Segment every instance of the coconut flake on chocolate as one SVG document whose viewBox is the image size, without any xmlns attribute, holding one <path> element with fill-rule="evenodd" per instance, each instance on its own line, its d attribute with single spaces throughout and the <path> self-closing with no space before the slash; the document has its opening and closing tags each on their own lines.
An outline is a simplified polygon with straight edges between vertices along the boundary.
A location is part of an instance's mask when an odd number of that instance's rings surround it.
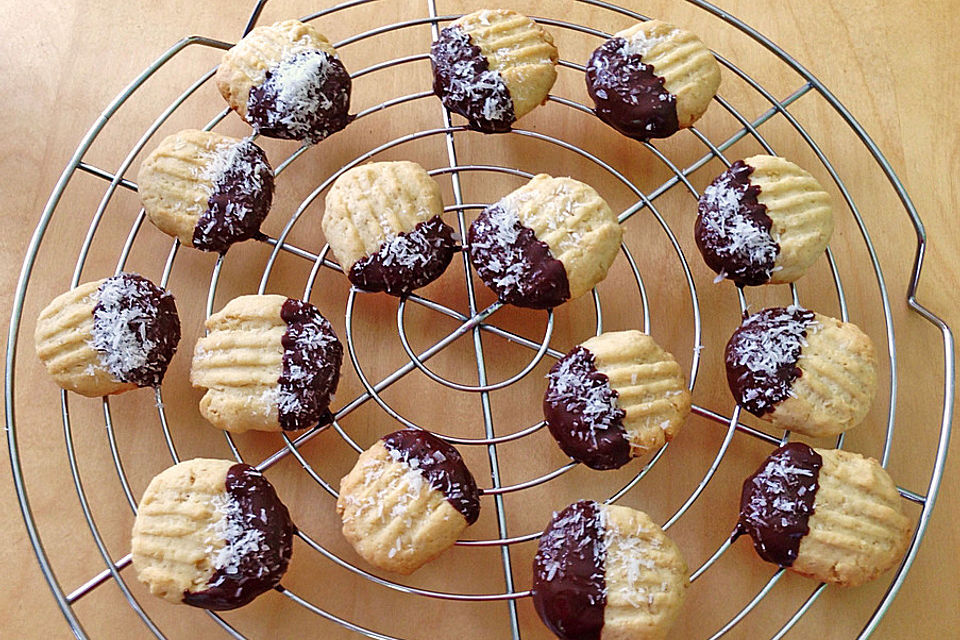
<svg viewBox="0 0 960 640">
<path fill-rule="evenodd" d="M 622 423 L 625 413 L 617 404 L 618 393 L 610 386 L 608 377 L 597 370 L 593 353 L 579 345 L 556 363 L 547 374 L 548 385 L 543 402 L 543 408 L 550 432 L 566 454 L 592 468 L 601 470 L 619 468 L 630 460 L 630 446 Z"/>
<path fill-rule="evenodd" d="M 328 408 L 338 385 L 343 355 L 343 348 L 331 325 L 312 304 L 294 299 L 286 299 L 281 308 L 281 317 L 288 327 L 281 340 L 283 348 L 282 371 L 276 396 L 280 426 L 285 430 L 297 430 L 311 427 L 318 423 L 327 424 L 333 420 Z"/>
<path fill-rule="evenodd" d="M 248 555 L 258 553 L 264 540 L 264 533 L 258 529 L 245 527 L 239 502 L 229 494 L 223 493 L 213 497 L 211 503 L 216 517 L 207 540 L 209 550 L 215 550 L 213 565 L 214 569 L 230 575 L 238 574 L 243 558 Z M 221 548 L 215 549 L 216 540 L 225 542 Z"/>
<path fill-rule="evenodd" d="M 315 143 L 344 128 L 353 119 L 348 115 L 351 87 L 351 78 L 339 59 L 322 50 L 311 49 L 298 52 L 285 58 L 266 72 L 263 83 L 250 90 L 247 106 L 247 121 L 261 134 L 273 137 L 301 140 L 311 143 Z"/>
<path fill-rule="evenodd" d="M 734 537 L 745 533 L 749 534 L 759 555 L 764 559 L 782 566 L 791 566 L 796 559 L 802 539 L 809 531 L 808 520 L 813 513 L 822 458 L 815 450 L 803 443 L 793 442 L 785 445 L 773 452 L 753 475 L 746 479 L 743 485 L 739 521 Z"/>
<path fill-rule="evenodd" d="M 697 244 L 708 266 L 719 274 L 734 281 L 738 286 L 763 284 L 771 278 L 780 249 L 765 206 L 757 201 L 761 187 L 750 184 L 749 177 L 754 169 L 742 161 L 737 161 L 715 179 L 704 191 L 699 201 L 695 232 Z"/>
<path fill-rule="evenodd" d="M 469 35 L 458 26 L 450 26 L 441 30 L 438 39 L 432 44 L 430 55 L 434 76 L 433 90 L 448 109 L 465 117 L 473 128 L 486 133 L 509 131 L 515 119 L 513 104 L 508 87 L 498 72 L 489 69 L 489 62 L 478 47 L 472 43 Z"/>
<path fill-rule="evenodd" d="M 625 135 L 643 141 L 653 138 L 669 137 L 679 129 L 679 124 L 676 106 L 676 97 L 664 88 L 664 79 L 656 75 L 653 66 L 643 63 L 642 56 L 658 43 L 655 39 L 650 39 L 648 47 L 645 40 L 628 41 L 620 36 L 608 40 L 595 50 L 588 61 L 585 77 L 588 91 L 595 104 L 595 113 L 602 120 Z"/>
<path fill-rule="evenodd" d="M 726 346 L 725 357 L 729 386 L 738 403 L 753 415 L 761 416 L 773 409 L 775 405 L 790 396 L 792 383 L 802 373 L 797 364 L 806 341 L 807 331 L 817 328 L 813 312 L 795 305 L 784 308 L 780 307 L 765 309 L 746 318 L 732 336 Z"/>
<path fill-rule="evenodd" d="M 428 220 L 418 223 L 413 230 L 393 235 L 383 242 L 377 251 L 357 261 L 349 270 L 348 277 L 355 286 L 366 291 L 383 291 L 392 295 L 403 295 L 428 284 L 440 276 L 448 266 L 456 249 L 453 229 L 442 221 L 441 216 L 434 216 Z"/>
<path fill-rule="evenodd" d="M 204 157 L 206 165 L 198 175 L 202 184 L 209 184 L 207 207 L 200 216 L 194 230 L 192 241 L 194 247 L 207 251 L 225 252 L 233 243 L 257 237 L 261 225 L 271 207 L 274 185 L 274 173 L 262 149 L 247 138 L 235 143 L 220 145 Z"/>
<path fill-rule="evenodd" d="M 577 408 L 583 417 L 589 420 L 591 430 L 614 428 L 623 412 L 619 409 L 617 401 L 617 392 L 610 387 L 609 382 L 603 374 L 587 378 L 593 373 L 597 373 L 594 354 L 583 347 L 577 347 L 572 355 L 561 359 L 546 376 L 551 381 L 546 395 L 554 402 L 563 402 L 568 410 Z"/>
<path fill-rule="evenodd" d="M 548 245 L 537 238 L 533 230 L 521 223 L 515 207 L 510 202 L 502 201 L 484 209 L 472 224 L 468 233 L 468 247 L 471 261 L 481 278 L 498 296 L 501 301 L 523 307 L 543 309 L 555 307 L 569 299 L 569 284 L 563 263 L 552 256 Z"/>
<path fill-rule="evenodd" d="M 105 280 L 98 288 L 97 301 L 94 307 L 91 345 L 98 353 L 100 365 L 119 381 L 133 383 L 140 387 L 159 386 L 180 339 L 180 324 L 173 296 L 140 275 L 129 273 L 120 273 Z"/>
<path fill-rule="evenodd" d="M 532 595 L 535 609 L 546 626 L 562 640 L 599 640 L 602 632 L 606 602 L 605 568 L 607 548 L 605 544 L 605 520 L 602 507 L 597 502 L 584 500 L 574 503 L 554 516 L 540 538 L 533 564 L 533 576 Z"/>
<path fill-rule="evenodd" d="M 258 470 L 246 464 L 234 464 L 227 472 L 224 493 L 213 498 L 211 505 L 215 518 L 207 532 L 208 554 L 212 554 L 213 573 L 204 587 L 197 591 L 188 591 L 183 594 L 183 602 L 190 605 L 215 610 L 229 610 L 245 605 L 261 594 L 277 585 L 286 571 L 292 552 L 292 541 L 296 528 L 290 518 L 288 510 L 279 499 L 274 489 Z"/>
</svg>

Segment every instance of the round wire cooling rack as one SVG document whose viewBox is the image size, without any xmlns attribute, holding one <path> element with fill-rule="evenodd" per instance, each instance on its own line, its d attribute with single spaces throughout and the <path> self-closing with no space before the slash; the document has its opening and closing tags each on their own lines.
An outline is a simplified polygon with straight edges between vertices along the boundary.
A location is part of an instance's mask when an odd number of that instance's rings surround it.
<svg viewBox="0 0 960 640">
<path fill-rule="evenodd" d="M 460 547 L 499 549 L 503 588 L 486 594 L 417 587 L 377 576 L 355 565 L 324 545 L 316 532 L 300 531 L 300 540 L 328 562 L 378 587 L 410 597 L 460 602 L 493 602 L 505 605 L 510 638 L 522 638 L 518 602 L 530 594 L 514 584 L 514 546 L 537 539 L 538 532 L 509 532 L 505 496 L 542 485 L 575 469 L 574 461 L 513 484 L 502 483 L 500 448 L 542 430 L 543 421 L 505 433 L 495 430 L 490 395 L 515 383 L 564 353 L 550 345 L 556 326 L 553 312 L 547 312 L 542 336 L 538 341 L 492 323 L 491 318 L 502 308 L 499 302 L 481 309 L 466 254 L 462 254 L 467 312 L 414 293 L 398 302 L 396 314 L 397 337 L 408 361 L 377 381 L 365 369 L 353 318 L 359 295 L 354 289 L 347 294 L 345 323 L 348 354 L 363 391 L 336 410 L 334 423 L 292 437 L 281 433 L 283 445 L 257 463 L 262 471 L 291 456 L 324 491 L 335 497 L 338 492 L 304 454 L 305 445 L 322 433 L 336 434 L 357 453 L 364 449 L 341 423 L 351 413 L 372 400 L 380 410 L 405 426 L 429 429 L 454 444 L 485 450 L 490 467 L 489 484 L 482 492 L 493 501 L 496 536 L 457 542 Z M 857 637 L 865 638 L 874 631 L 905 580 L 929 522 L 941 480 L 950 434 L 954 390 L 953 343 L 950 327 L 915 299 L 925 248 L 925 231 L 909 195 L 874 142 L 833 94 L 795 60 L 756 30 L 703 0 L 687 0 L 692 5 L 735 28 L 776 56 L 802 83 L 781 100 L 736 65 L 717 54 L 721 66 L 770 105 L 759 115 L 750 119 L 720 95 L 716 106 L 735 120 L 739 129 L 718 143 L 695 127 L 688 133 L 705 148 L 701 157 L 681 168 L 654 144 L 638 143 L 665 167 L 670 177 L 649 192 L 597 154 L 552 135 L 519 127 L 509 134 L 576 157 L 628 192 L 634 203 L 618 216 L 623 224 L 641 212 L 651 217 L 678 263 L 693 315 L 689 385 L 696 387 L 703 344 L 702 311 L 695 280 L 680 240 L 656 201 L 675 188 L 694 199 L 700 197 L 689 176 L 712 161 L 731 165 L 725 153 L 741 140 L 750 140 L 770 154 L 777 153 L 759 127 L 775 118 L 787 123 L 826 170 L 860 233 L 877 284 L 890 367 L 889 400 L 881 462 L 885 467 L 891 456 L 899 383 L 891 304 L 879 257 L 852 193 L 829 158 L 788 107 L 807 94 L 819 95 L 861 142 L 895 192 L 916 233 L 917 246 L 906 298 L 910 308 L 941 331 L 943 346 L 943 400 L 936 451 L 931 456 L 929 482 L 922 493 L 900 488 L 902 497 L 921 506 L 911 545 Z M 129 554 L 116 558 L 103 535 L 83 482 L 66 391 L 60 394 L 63 431 L 70 472 L 85 522 L 106 568 L 72 590 L 64 589 L 41 538 L 41 526 L 31 509 L 22 463 L 15 408 L 16 367 L 24 304 L 44 236 L 68 184 L 78 169 L 108 183 L 82 244 L 70 285 L 76 286 L 109 203 L 118 189 L 136 191 L 137 185 L 124 176 L 156 131 L 214 74 L 215 68 L 202 75 L 155 118 L 115 171 L 108 171 L 86 161 L 86 153 L 114 115 L 152 75 L 191 46 L 226 50 L 232 44 L 194 35 L 178 42 L 138 76 L 102 113 L 78 146 L 50 196 L 28 248 L 16 290 L 7 342 L 5 392 L 7 435 L 14 481 L 28 534 L 43 573 L 75 636 L 87 637 L 75 605 L 104 584 L 113 583 L 150 634 L 166 637 L 128 586 L 121 572 L 132 563 Z M 401 135 L 357 156 L 323 179 L 295 210 L 277 237 L 262 238 L 269 251 L 257 292 L 263 293 L 282 253 L 311 263 L 302 298 L 309 299 L 322 270 L 341 270 L 328 256 L 329 246 L 314 252 L 296 245 L 288 237 L 309 206 L 348 168 L 405 145 L 431 139 L 443 140 L 448 165 L 431 169 L 432 175 L 449 179 L 454 199 L 445 211 L 456 218 L 462 237 L 468 225 L 467 215 L 487 204 L 464 200 L 463 176 L 494 174 L 521 181 L 534 175 L 528 171 L 499 164 L 458 163 L 457 141 L 473 133 L 455 123 L 428 90 L 391 98 L 357 113 L 357 120 L 418 100 L 442 116 L 441 126 Z M 450 390 L 479 395 L 483 427 L 480 437 L 453 436 L 436 424 L 413 420 L 394 407 L 382 392 L 413 371 Z M 694 506 L 716 474 L 737 433 L 777 446 L 787 439 L 741 423 L 738 406 L 728 415 L 697 405 L 693 413 L 726 429 L 718 448 L 692 491 L 662 524 L 667 530 Z M 453 380 L 431 367 L 430 360 L 460 338 L 470 338 L 476 363 L 475 384 Z M 489 348 L 485 351 L 484 334 L 503 339 L 528 350 L 531 358 L 515 372 L 498 380 L 488 380 Z M 407 319 L 412 305 L 446 316 L 457 327 L 420 352 L 413 344 Z M 370 29 L 334 44 L 338 49 L 396 31 L 427 26 L 435 38 L 442 24 L 459 16 L 438 15 L 435 0 L 424 0 L 426 16 Z M 306 597 L 281 585 L 276 591 L 309 612 L 356 633 L 372 638 L 395 638 L 328 611 Z M 111 459 L 128 505 L 135 513 L 137 502 L 126 473 L 108 398 L 103 398 L 103 417 Z M 650 332 L 650 297 L 635 250 L 623 244 L 623 259 L 636 286 L 640 318 L 634 325 Z M 710 638 L 726 635 L 772 591 L 785 572 L 776 570 L 751 599 L 717 628 Z M 534 16 L 541 24 L 597 42 L 610 35 L 592 27 L 547 17 Z M 810 592 L 771 637 L 783 638 L 826 590 L 821 583 Z M 605 501 L 617 501 L 644 479 L 670 447 L 665 445 Z M 426 52 L 385 61 L 351 73 L 354 80 L 428 59 Z M 158 420 L 171 460 L 180 460 L 160 388 L 155 390 Z M 841 319 L 848 320 L 848 300 L 833 251 L 826 255 Z M 600 15 L 645 20 L 645 15 L 599 0 L 577 0 Z M 119 253 L 116 271 L 124 270 L 145 217 L 140 210 Z M 222 255 L 212 268 L 205 314 L 212 314 L 225 259 Z M 699 580 L 732 544 L 727 537 L 692 573 L 691 581 Z M 351 0 L 303 18 L 311 21 L 378 0 Z M 164 264 L 160 284 L 166 287 L 181 246 L 174 240 Z M 247 637 L 220 613 L 205 612 L 229 637 Z M 599 293 L 593 290 L 594 332 L 601 333 L 605 321 Z M 591 115 L 588 106 L 554 94 L 550 102 Z M 310 148 L 303 146 L 275 166 L 278 177 Z M 267 0 L 258 1 L 243 33 L 255 26 Z M 242 461 L 241 448 L 228 432 L 225 440 L 231 456 Z M 230 114 L 225 108 L 204 127 L 210 130 Z M 560 65 L 576 73 L 584 70 L 578 63 L 562 59 Z M 743 292 L 737 289 L 740 312 L 749 306 Z M 790 286 L 791 298 L 799 304 L 798 288 Z"/>
</svg>

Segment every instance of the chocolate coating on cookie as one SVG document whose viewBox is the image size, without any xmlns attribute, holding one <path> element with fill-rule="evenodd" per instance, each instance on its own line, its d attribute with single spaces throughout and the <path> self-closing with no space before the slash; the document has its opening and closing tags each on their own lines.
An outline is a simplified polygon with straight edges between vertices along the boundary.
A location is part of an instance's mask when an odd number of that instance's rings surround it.
<svg viewBox="0 0 960 640">
<path fill-rule="evenodd" d="M 599 640 L 602 632 L 606 602 L 604 526 L 602 522 L 601 507 L 596 502 L 584 500 L 574 503 L 555 515 L 540 538 L 533 565 L 532 597 L 536 611 L 547 627 L 560 638 L 566 640 Z"/>
<path fill-rule="evenodd" d="M 602 470 L 619 468 L 630 460 L 630 445 L 622 423 L 625 413 L 617 404 L 617 392 L 611 388 L 607 376 L 597 371 L 594 353 L 579 345 L 556 363 L 547 375 L 548 385 L 543 402 L 543 410 L 550 432 L 566 454 L 594 469 Z"/>
<path fill-rule="evenodd" d="M 143 277 L 133 273 L 120 273 L 105 280 L 98 288 L 98 300 L 93 311 L 93 327 L 91 344 L 99 353 L 101 365 L 120 382 L 133 383 L 140 387 L 156 387 L 160 385 L 181 337 L 179 317 L 173 296 Z"/>
<path fill-rule="evenodd" d="M 788 397 L 793 381 L 803 373 L 797 364 L 805 339 L 807 327 L 814 322 L 815 313 L 797 306 L 765 309 L 745 319 L 729 340 L 725 352 L 726 371 L 729 387 L 739 405 L 758 417 L 772 410 L 775 405 Z"/>
<path fill-rule="evenodd" d="M 460 454 L 454 447 L 426 431 L 415 429 L 405 429 L 384 436 L 382 440 L 387 449 L 395 459 L 419 471 L 433 488 L 442 492 L 450 504 L 463 515 L 468 524 L 473 524 L 478 519 L 480 510 L 479 493 L 476 483 Z"/>
<path fill-rule="evenodd" d="M 419 223 L 409 232 L 400 233 L 384 242 L 376 253 L 368 255 L 354 263 L 347 275 L 353 285 L 366 291 L 382 291 L 392 295 L 400 296 L 428 284 L 440 276 L 448 266 L 456 250 L 453 229 L 442 221 L 439 215 Z"/>
<path fill-rule="evenodd" d="M 284 430 L 301 430 L 318 424 L 329 424 L 332 420 L 329 405 L 338 385 L 343 355 L 343 348 L 331 325 L 312 304 L 294 299 L 286 299 L 281 308 L 281 318 L 288 326 L 281 340 L 283 348 L 282 371 L 279 381 L 278 408 L 280 426 Z"/>
<path fill-rule="evenodd" d="M 213 189 L 207 203 L 207 208 L 200 217 L 194 229 L 192 243 L 194 247 L 206 251 L 224 252 L 234 243 L 259 236 L 260 226 L 270 210 L 274 188 L 274 173 L 262 149 L 249 140 L 244 140 L 221 152 L 225 155 L 222 161 L 225 165 L 214 182 Z"/>
<path fill-rule="evenodd" d="M 216 560 L 217 568 L 202 591 L 184 593 L 183 602 L 193 606 L 215 610 L 229 610 L 245 605 L 261 594 L 277 585 L 286 571 L 291 556 L 293 538 L 296 528 L 290 518 L 288 510 L 279 499 L 272 485 L 254 468 L 245 464 L 235 464 L 228 471 L 225 484 L 227 498 L 224 504 L 217 507 L 224 512 L 222 516 L 225 520 L 226 544 L 218 553 Z"/>
<path fill-rule="evenodd" d="M 570 298 L 569 284 L 564 264 L 553 257 L 547 244 L 537 238 L 533 230 L 523 225 L 516 213 L 507 210 L 498 203 L 485 208 L 469 228 L 468 239 L 470 259 L 484 283 L 493 290 L 501 301 L 521 307 L 544 309 L 556 307 Z"/>
<path fill-rule="evenodd" d="M 797 557 L 801 540 L 809 531 L 808 520 L 813 511 L 822 459 L 815 450 L 803 443 L 791 442 L 777 449 L 743 485 L 738 526 L 734 535 L 749 534 L 759 555 L 764 559 L 782 566 L 791 566 Z"/>
<path fill-rule="evenodd" d="M 588 61 L 585 78 L 588 92 L 595 104 L 595 113 L 602 120 L 626 136 L 640 140 L 669 137 L 679 129 L 676 98 L 664 88 L 664 79 L 656 75 L 652 66 L 643 63 L 641 54 L 631 53 L 628 41 L 621 37 L 613 37 L 595 50 Z"/>
<path fill-rule="evenodd" d="M 447 108 L 467 118 L 470 127 L 484 133 L 507 132 L 515 120 L 514 106 L 508 87 L 498 72 L 489 69 L 489 61 L 478 46 L 472 43 L 469 35 L 458 26 L 450 26 L 441 30 L 438 39 L 432 44 L 430 55 L 434 77 L 433 90 Z"/>
<path fill-rule="evenodd" d="M 749 177 L 754 169 L 739 159 L 712 182 L 704 191 L 699 201 L 695 233 L 697 245 L 707 265 L 722 277 L 728 278 L 741 287 L 764 284 L 770 279 L 780 248 L 771 235 L 772 221 L 764 204 L 757 202 L 761 187 L 751 184 Z"/>
<path fill-rule="evenodd" d="M 277 138 L 300 140 L 315 143 L 344 128 L 354 118 L 348 114 L 352 80 L 340 60 L 326 51 L 312 49 L 295 53 L 267 71 L 263 83 L 251 89 L 247 104 L 247 120 L 260 134 Z"/>
</svg>

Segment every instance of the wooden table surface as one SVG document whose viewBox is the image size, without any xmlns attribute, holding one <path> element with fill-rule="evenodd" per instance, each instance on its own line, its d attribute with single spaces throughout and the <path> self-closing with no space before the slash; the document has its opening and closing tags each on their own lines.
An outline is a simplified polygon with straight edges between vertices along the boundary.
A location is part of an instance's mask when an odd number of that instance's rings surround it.
<svg viewBox="0 0 960 640">
<path fill-rule="evenodd" d="M 956 1 L 721 0 L 718 4 L 779 43 L 830 87 L 876 140 L 914 199 L 930 238 L 918 299 L 957 328 L 960 239 L 953 226 L 960 204 L 956 171 L 960 158 L 956 106 L 960 101 L 959 23 Z M 10 301 L 26 246 L 52 188 L 84 132 L 114 95 L 181 36 L 195 33 L 234 42 L 252 2 L 111 2 L 38 0 L 0 3 L 0 54 L 7 118 L 0 201 L 8 226 L 0 237 L 3 259 L 0 287 Z M 16 370 L 17 440 L 34 517 L 60 584 L 69 592 L 105 567 L 85 522 L 71 477 L 57 391 L 34 359 L 31 335 L 37 310 L 69 284 L 80 244 L 108 183 L 79 172 L 71 181 L 44 240 L 26 298 Z M 873 239 L 888 288 L 898 347 L 899 392 L 889 469 L 900 485 L 923 494 L 928 483 L 942 401 L 942 350 L 939 332 L 907 308 L 905 294 L 915 247 L 914 232 L 892 190 L 858 141 L 820 97 L 811 92 L 789 107 L 842 175 Z M 507 606 L 501 602 L 469 605 L 396 593 L 355 577 L 298 541 L 286 586 L 333 613 L 384 633 L 420 638 L 507 638 Z M 960 476 L 955 459 L 949 464 L 935 515 L 913 568 L 875 638 L 951 637 L 958 627 Z M 166 415 L 180 456 L 230 456 L 223 438 L 196 414 L 197 392 L 188 387 L 189 352 L 200 330 L 214 256 L 181 249 L 170 279 L 183 318 L 184 340 L 164 385 Z M 67 637 L 70 632 L 43 579 L 20 517 L 9 470 L 0 471 L 3 594 L 0 598 L 0 638 Z M 274 212 L 264 229 L 275 237 L 297 204 L 329 173 L 362 152 L 406 132 L 440 126 L 440 105 L 429 97 L 372 114 L 304 155 L 280 180 Z M 655 202 L 688 256 L 703 310 L 705 346 L 694 401 L 728 416 L 733 409 L 717 354 L 737 321 L 736 295 L 730 283 L 714 284 L 689 238 L 695 201 L 679 186 Z M 675 252 L 653 217 L 646 211 L 626 223 L 627 237 L 647 288 L 651 332 L 689 368 L 693 360 L 692 307 Z M 774 149 L 810 168 L 834 193 L 838 222 L 833 244 L 850 314 L 885 349 L 878 285 L 854 219 L 824 167 L 782 115 L 759 128 Z M 70 397 L 71 435 L 89 507 L 111 558 L 126 555 L 132 515 L 112 460 L 100 401 Z M 727 426 L 695 415 L 647 476 L 621 500 L 665 522 L 697 487 L 723 443 Z M 715 551 L 732 527 L 740 482 L 771 447 L 738 432 L 702 495 L 670 531 L 695 568 Z M 708 637 L 744 606 L 775 572 L 741 540 L 694 584 L 674 638 Z M 190 46 L 167 65 L 112 119 L 84 159 L 112 172 L 162 108 L 220 57 L 214 49 Z M 618 209 L 636 199 L 617 179 L 560 148 L 529 137 L 462 134 L 456 137 L 462 162 L 492 163 L 576 176 L 593 183 Z M 582 144 L 649 192 L 672 174 L 654 155 L 583 114 L 552 102 L 522 121 L 519 126 Z M 804 83 L 770 53 L 706 13 L 677 0 L 622 0 L 628 7 L 690 27 L 782 99 Z M 150 392 L 140 390 L 110 400 L 113 434 L 134 499 L 170 460 Z M 445 433 L 477 439 L 483 432 L 478 395 L 451 392 L 415 373 L 383 398 L 405 416 Z M 604 497 L 617 489 L 641 467 L 638 461 L 621 473 L 601 474 L 579 468 L 545 485 L 503 498 L 511 536 L 537 530 L 553 510 L 578 497 Z M 350 562 L 360 562 L 338 535 L 332 500 L 289 455 L 268 472 L 307 535 Z M 889 578 L 852 590 L 828 589 L 787 637 L 851 638 L 861 628 L 885 590 Z M 340 638 L 354 636 L 274 593 L 224 618 L 252 637 Z M 499 593 L 505 588 L 497 550 L 459 547 L 403 583 L 472 593 Z M 362 295 L 353 327 L 365 372 L 374 380 L 407 361 L 396 340 L 396 301 Z M 79 600 L 75 611 L 91 637 L 149 637 L 149 632 L 112 581 Z M 139 209 L 135 193 L 121 188 L 108 205 L 81 276 L 86 281 L 110 274 Z M 796 610 L 816 585 L 788 574 L 728 638 L 769 638 Z M 382 1 L 316 21 L 333 42 L 374 26 L 426 15 L 426 1 Z M 504 484 L 518 483 L 562 465 L 564 458 L 542 430 L 521 442 L 499 446 Z M 122 571 L 132 594 L 169 638 L 218 635 L 214 622 L 200 612 L 151 599 L 129 570 Z M 396 71 L 376 72 L 355 82 L 354 110 L 429 87 L 429 66 L 417 60 Z M 542 364 L 520 384 L 492 395 L 493 416 L 499 436 L 537 422 Z M 427 49 L 430 28 L 421 26 L 342 47 L 341 56 L 351 70 Z M 229 252 L 213 307 L 255 290 L 270 247 L 250 242 Z M 600 291 L 606 329 L 639 326 L 645 314 L 622 256 Z M 567 2 L 503 2 L 508 6 L 613 32 L 630 23 L 623 16 Z M 354 452 L 330 430 L 303 447 L 305 461 L 332 484 L 352 464 Z M 146 223 L 135 241 L 127 267 L 159 280 L 171 241 Z M 552 345 L 564 351 L 595 329 L 590 300 L 558 310 Z M 209 82 L 146 145 L 179 128 L 201 126 L 223 107 Z M 848 435 L 845 447 L 880 456 L 890 393 L 884 390 L 866 423 Z M 830 315 L 841 312 L 825 259 L 799 285 L 801 301 Z M 362 447 L 398 425 L 370 401 L 341 423 Z M 323 269 L 311 296 L 344 336 L 345 279 Z M 484 334 L 491 380 L 518 372 L 533 352 Z M 458 324 L 411 304 L 406 320 L 415 348 L 423 348 Z M 267 283 L 267 291 L 301 295 L 311 264 L 283 253 Z M 468 337 L 430 363 L 443 375 L 474 385 L 473 350 Z M 509 176 L 471 173 L 463 178 L 466 202 L 488 202 L 520 182 Z M 416 159 L 429 168 L 447 166 L 442 137 L 432 136 L 377 156 Z M 770 106 L 726 69 L 721 94 L 750 120 Z M 463 267 L 457 264 L 424 294 L 465 313 Z M 289 239 L 308 250 L 321 248 L 320 201 L 310 205 Z M 657 146 L 681 168 L 707 150 L 692 134 L 682 133 Z M 545 329 L 542 315 L 502 310 L 491 321 L 535 339 Z M 722 141 L 743 126 L 716 103 L 699 126 L 714 141 Z M 597 39 L 553 27 L 564 59 L 583 61 Z M 256 461 L 283 445 L 275 433 L 236 438 L 244 457 Z M 306 14 L 330 3 L 272 0 L 261 22 Z M 512 547 L 516 587 L 528 588 L 532 543 Z M 464 446 L 464 454 L 483 487 L 491 483 L 485 447 Z M 524 638 L 546 638 L 528 598 L 517 606 Z M 564 68 L 554 93 L 585 102 L 580 74 Z M 487 497 L 472 539 L 496 537 L 493 498 Z M 747 291 L 752 308 L 789 299 L 782 287 Z M 356 375 L 346 364 L 340 401 L 363 392 Z M 701 189 L 723 166 L 714 159 L 690 178 Z M 749 135 L 726 152 L 731 160 L 760 151 Z M 265 141 L 274 164 L 297 148 L 293 143 Z M 242 136 L 248 129 L 232 114 L 217 129 Z M 440 0 L 441 15 L 481 5 Z M 883 356 L 885 389 L 890 387 L 890 360 Z M 452 202 L 449 177 L 441 178 L 447 204 Z M 138 156 L 125 176 L 135 180 Z"/>
</svg>

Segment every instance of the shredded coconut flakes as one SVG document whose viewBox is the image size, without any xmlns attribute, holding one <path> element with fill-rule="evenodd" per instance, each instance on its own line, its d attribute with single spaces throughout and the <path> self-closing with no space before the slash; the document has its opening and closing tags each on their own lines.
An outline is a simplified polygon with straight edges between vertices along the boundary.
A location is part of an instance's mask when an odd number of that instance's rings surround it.
<svg viewBox="0 0 960 640">
<path fill-rule="evenodd" d="M 516 209 L 502 201 L 487 209 L 484 216 L 475 222 L 476 228 L 471 250 L 484 252 L 489 270 L 496 275 L 491 278 L 494 283 L 508 293 L 521 289 L 526 270 L 526 261 L 523 248 L 518 242 L 521 229 L 521 224 Z"/>
<path fill-rule="evenodd" d="M 548 382 L 546 400 L 582 417 L 581 426 L 588 430 L 592 442 L 596 444 L 596 431 L 620 428 L 623 414 L 619 407 L 616 392 L 610 387 L 608 379 L 601 382 L 587 374 L 595 370 L 592 354 L 587 349 L 579 348 L 559 361 L 556 366 L 547 374 Z"/>
<path fill-rule="evenodd" d="M 224 492 L 214 496 L 211 500 L 215 516 L 207 534 L 208 551 L 215 551 L 213 558 L 214 569 L 229 575 L 237 575 L 240 571 L 240 566 L 244 558 L 265 549 L 263 532 L 255 528 L 244 526 L 244 516 L 238 502 L 229 493 Z M 215 543 L 222 540 L 224 543 L 222 547 L 216 548 Z M 266 569 L 262 566 L 259 570 L 262 574 Z"/>
</svg>

